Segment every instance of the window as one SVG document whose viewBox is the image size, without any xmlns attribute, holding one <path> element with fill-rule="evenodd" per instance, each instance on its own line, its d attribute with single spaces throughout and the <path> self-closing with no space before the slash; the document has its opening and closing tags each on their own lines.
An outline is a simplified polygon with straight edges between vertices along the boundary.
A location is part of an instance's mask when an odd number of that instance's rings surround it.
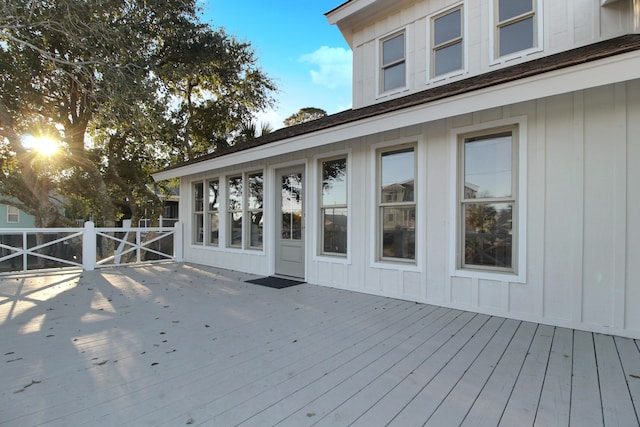
<svg viewBox="0 0 640 427">
<path fill-rule="evenodd" d="M 263 242 L 263 177 L 262 173 L 255 173 L 248 176 L 248 187 L 249 191 L 247 203 L 247 213 L 250 220 L 249 239 L 249 246 L 252 248 L 262 248 Z"/>
<path fill-rule="evenodd" d="M 13 206 L 11 206 L 7 205 L 7 222 L 10 223 L 18 223 L 20 219 L 20 213 L 19 209 Z"/>
<path fill-rule="evenodd" d="M 520 51 L 532 48 L 536 46 L 536 16 L 534 8 L 536 0 L 497 0 L 498 4 L 497 11 L 497 33 L 496 37 L 497 43 L 497 52 L 499 57 L 511 54 Z"/>
<path fill-rule="evenodd" d="M 208 181 L 207 218 L 208 216 L 208 240 L 206 244 L 216 246 L 219 244 L 219 180 L 216 179 Z"/>
<path fill-rule="evenodd" d="M 416 216 L 415 183 L 415 154 L 413 146 L 379 153 L 378 213 L 379 223 L 379 259 L 388 259 L 415 260 L 415 220 Z"/>
<path fill-rule="evenodd" d="M 234 176 L 229 178 L 228 183 L 228 222 L 230 229 L 228 245 L 232 247 L 242 247 L 242 230 L 243 208 L 243 180 L 242 176 Z"/>
<path fill-rule="evenodd" d="M 322 176 L 321 181 L 322 185 L 321 192 L 320 214 L 321 222 L 321 253 L 325 254 L 342 255 L 346 255 L 347 251 L 347 228 L 348 224 L 347 193 L 347 158 L 337 158 L 339 159 L 326 160 L 320 161 L 320 168 Z"/>
<path fill-rule="evenodd" d="M 518 208 L 517 185 L 517 161 L 518 155 L 514 128 L 488 134 L 469 136 L 461 138 L 460 157 L 461 176 L 459 191 L 461 227 L 461 246 L 460 267 L 465 268 L 512 272 L 516 272 L 514 250 L 517 246 L 517 213 Z"/>
<path fill-rule="evenodd" d="M 228 179 L 228 202 L 227 209 L 229 228 L 229 234 L 228 243 L 230 247 L 242 248 L 261 249 L 263 245 L 263 173 L 256 173 L 233 176 Z"/>
<path fill-rule="evenodd" d="M 381 45 L 381 55 L 382 59 L 381 68 L 380 92 L 385 92 L 405 86 L 406 74 L 405 45 L 405 33 L 403 32 L 382 40 Z"/>
<path fill-rule="evenodd" d="M 454 10 L 449 11 L 434 18 L 432 22 L 432 76 L 434 77 L 449 73 L 463 68 L 463 23 L 462 8 L 460 7 Z"/>
<path fill-rule="evenodd" d="M 193 183 L 193 237 L 192 239 L 193 243 L 203 243 L 204 233 L 204 183 L 200 182 Z"/>
</svg>

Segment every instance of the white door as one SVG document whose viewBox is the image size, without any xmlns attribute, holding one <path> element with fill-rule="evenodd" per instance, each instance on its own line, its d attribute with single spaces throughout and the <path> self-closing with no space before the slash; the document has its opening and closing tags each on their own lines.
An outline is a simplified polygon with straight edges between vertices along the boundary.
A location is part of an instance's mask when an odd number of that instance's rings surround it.
<svg viewBox="0 0 640 427">
<path fill-rule="evenodd" d="M 276 207 L 276 250 L 275 273 L 279 275 L 303 278 L 305 274 L 304 229 L 303 207 L 304 199 L 303 183 L 304 179 L 304 166 L 297 166 L 278 170 L 276 176 L 276 196 L 277 200 Z"/>
</svg>

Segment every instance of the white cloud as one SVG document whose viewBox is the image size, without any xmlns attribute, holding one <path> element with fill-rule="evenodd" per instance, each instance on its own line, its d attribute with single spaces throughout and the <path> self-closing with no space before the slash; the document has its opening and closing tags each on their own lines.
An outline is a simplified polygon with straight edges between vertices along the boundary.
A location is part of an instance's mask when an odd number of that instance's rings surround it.
<svg viewBox="0 0 640 427">
<path fill-rule="evenodd" d="M 313 83 L 319 85 L 332 89 L 339 87 L 347 87 L 351 85 L 352 73 L 352 55 L 351 51 L 343 48 L 332 48 L 327 46 L 323 46 L 312 53 L 303 55 L 300 59 L 301 62 L 308 63 L 313 65 L 317 68 L 310 71 L 311 78 Z"/>
<path fill-rule="evenodd" d="M 268 110 L 266 111 L 262 111 L 254 114 L 254 118 L 258 125 L 258 128 L 260 128 L 262 124 L 269 124 L 274 131 L 285 126 L 283 123 L 284 119 L 280 113 L 274 110 Z"/>
</svg>

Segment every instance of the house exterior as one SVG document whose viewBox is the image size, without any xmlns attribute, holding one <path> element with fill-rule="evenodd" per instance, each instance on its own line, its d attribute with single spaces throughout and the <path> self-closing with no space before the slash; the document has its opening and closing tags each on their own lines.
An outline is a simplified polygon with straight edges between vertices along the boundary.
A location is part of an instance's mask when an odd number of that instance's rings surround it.
<svg viewBox="0 0 640 427">
<path fill-rule="evenodd" d="M 353 109 L 308 123 L 286 128 L 242 145 L 155 173 L 156 181 L 180 176 L 182 200 L 179 213 L 185 224 L 184 260 L 258 274 L 300 277 L 310 283 L 554 325 L 640 338 L 640 167 L 640 0 L 463 0 L 350 0 L 326 14 L 330 24 L 336 24 L 353 50 Z"/>
<path fill-rule="evenodd" d="M 25 213 L 14 207 L 9 205 L 0 204 L 0 228 L 33 228 L 35 223 L 33 216 Z"/>
</svg>

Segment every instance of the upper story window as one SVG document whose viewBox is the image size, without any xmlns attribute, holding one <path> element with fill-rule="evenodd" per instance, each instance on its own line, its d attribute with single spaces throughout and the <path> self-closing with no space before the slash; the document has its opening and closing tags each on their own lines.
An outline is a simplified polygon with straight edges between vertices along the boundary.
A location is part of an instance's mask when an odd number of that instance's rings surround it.
<svg viewBox="0 0 640 427">
<path fill-rule="evenodd" d="M 405 42 L 406 36 L 404 31 L 386 38 L 381 41 L 381 52 L 380 91 L 385 92 L 395 89 L 404 87 L 406 84 L 406 51 Z"/>
<path fill-rule="evenodd" d="M 7 223 L 18 223 L 20 219 L 20 213 L 19 209 L 13 206 L 11 206 L 7 205 Z"/>
<path fill-rule="evenodd" d="M 537 33 L 536 11 L 535 7 L 537 0 L 496 0 L 497 4 L 496 47 L 497 57 L 501 57 L 531 48 L 536 47 Z"/>
<path fill-rule="evenodd" d="M 443 75 L 463 68 L 463 11 L 461 6 L 432 18 L 432 65 L 431 69 L 432 77 Z"/>
<path fill-rule="evenodd" d="M 410 146 L 379 152 L 378 157 L 378 196 L 379 254 L 378 259 L 383 260 L 415 260 L 415 223 L 416 217 L 415 178 L 415 150 L 414 146 Z"/>
</svg>

